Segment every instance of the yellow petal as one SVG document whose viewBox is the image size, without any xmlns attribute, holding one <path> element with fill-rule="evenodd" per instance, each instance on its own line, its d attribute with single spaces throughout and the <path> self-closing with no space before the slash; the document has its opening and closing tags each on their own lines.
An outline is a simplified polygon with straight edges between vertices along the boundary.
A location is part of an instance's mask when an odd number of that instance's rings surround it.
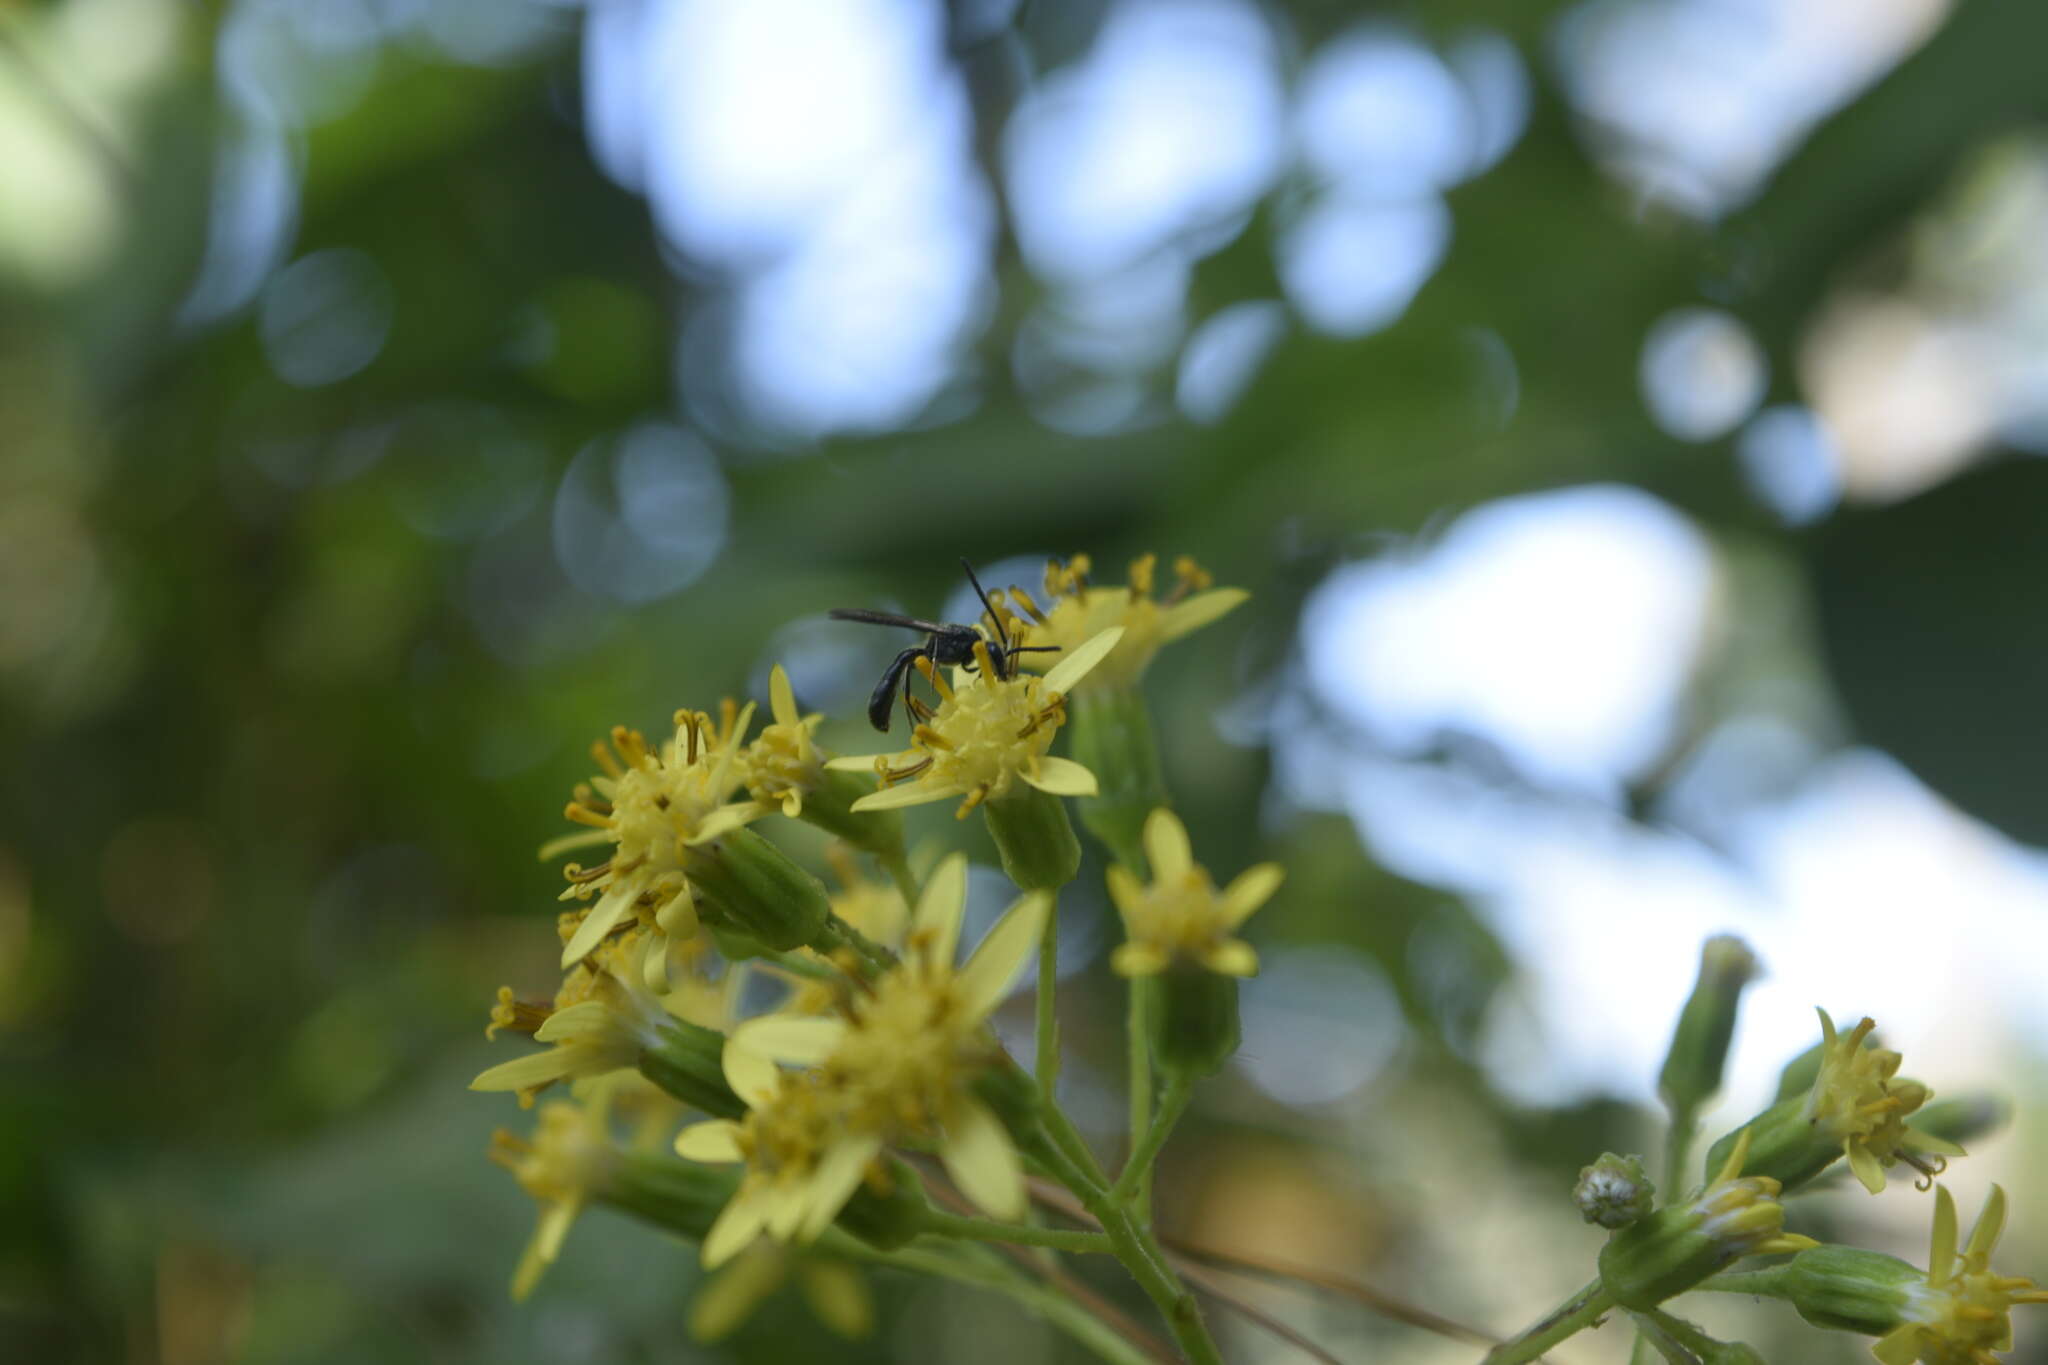
<svg viewBox="0 0 2048 1365">
<path fill-rule="evenodd" d="M 727 1204 L 706 1235 L 701 1252 L 701 1262 L 706 1269 L 714 1269 L 753 1243 L 763 1229 L 765 1209 L 757 1191 L 744 1186 Z"/>
<path fill-rule="evenodd" d="M 1929 1152 L 1949 1157 L 1963 1157 L 1969 1154 L 1957 1143 L 1909 1127 L 1900 1145 L 1913 1150 Z"/>
<path fill-rule="evenodd" d="M 955 853 L 943 859 L 925 880 L 913 919 L 913 930 L 931 936 L 929 960 L 950 967 L 954 962 L 966 900 L 968 859 L 965 854 Z"/>
<path fill-rule="evenodd" d="M 1040 891 L 1021 896 L 992 928 L 960 971 L 957 981 L 958 996 L 965 1019 L 984 1019 L 1008 992 L 1038 942 L 1053 904 L 1051 894 Z"/>
<path fill-rule="evenodd" d="M 1191 849 L 1185 827 L 1169 809 L 1161 807 L 1153 810 L 1146 819 L 1142 835 L 1147 857 L 1151 864 L 1151 875 L 1155 883 L 1178 882 L 1192 867 Z"/>
<path fill-rule="evenodd" d="M 1112 954 L 1111 965 L 1113 972 L 1126 977 L 1133 977 L 1157 975 L 1165 970 L 1169 962 L 1168 954 L 1155 945 L 1147 943 L 1128 942 L 1117 947 Z"/>
<path fill-rule="evenodd" d="M 551 1043 L 581 1033 L 597 1033 L 603 1030 L 609 1016 L 608 1007 L 601 1001 L 592 999 L 583 1001 L 554 1012 L 535 1030 L 533 1036 L 538 1042 Z"/>
<path fill-rule="evenodd" d="M 708 1344 L 721 1340 L 743 1323 L 781 1284 L 787 1275 L 789 1257 L 779 1249 L 759 1242 L 703 1284 L 691 1305 L 688 1326 L 693 1340 Z"/>
<path fill-rule="evenodd" d="M 598 902 L 580 923 L 563 951 L 560 964 L 565 971 L 590 953 L 625 916 L 649 880 L 643 871 L 615 880 Z"/>
<path fill-rule="evenodd" d="M 846 1036 L 846 1023 L 839 1018 L 766 1015 L 747 1021 L 734 1030 L 726 1045 L 727 1053 L 737 1050 L 752 1052 L 775 1061 L 813 1067 L 823 1062 Z"/>
<path fill-rule="evenodd" d="M 1271 897 L 1284 880 L 1285 869 L 1276 862 L 1257 865 L 1243 872 L 1226 887 L 1221 896 L 1222 921 L 1227 927 L 1236 928 Z"/>
<path fill-rule="evenodd" d="M 660 903 L 656 911 L 656 925 L 669 938 L 679 940 L 694 938 L 698 929 L 698 920 L 693 893 L 686 880 L 674 893 Z M 661 966 L 660 978 L 664 986 L 666 981 L 666 965 L 664 961 Z"/>
<path fill-rule="evenodd" d="M 545 1051 L 529 1054 L 491 1067 L 473 1079 L 468 1088 L 482 1092 L 514 1091 L 539 1087 L 565 1078 L 573 1070 L 573 1059 L 560 1048 L 551 1048 Z"/>
<path fill-rule="evenodd" d="M 770 683 L 771 711 L 777 724 L 788 726 L 801 725 L 801 718 L 786 671 L 778 662 L 772 669 Z"/>
<path fill-rule="evenodd" d="M 1043 685 L 1048 691 L 1067 692 L 1101 661 L 1123 637 L 1124 629 L 1120 626 L 1106 629 L 1069 652 L 1044 676 Z"/>
<path fill-rule="evenodd" d="M 2006 1218 L 2006 1198 L 2001 1187 L 1993 1183 L 1983 1209 L 1968 1238 L 1967 1254 L 1974 1266 L 1981 1268 L 1986 1264 L 2001 1235 Z"/>
<path fill-rule="evenodd" d="M 724 1164 L 744 1161 L 744 1156 L 738 1143 L 740 1125 L 732 1120 L 719 1119 L 700 1122 L 687 1127 L 675 1138 L 674 1149 L 678 1155 L 693 1161 L 710 1164 Z"/>
<path fill-rule="evenodd" d="M 1863 1143 L 1852 1141 L 1846 1144 L 1846 1155 L 1852 1172 L 1861 1184 L 1872 1194 L 1882 1193 L 1886 1185 L 1886 1179 L 1881 1161 Z"/>
<path fill-rule="evenodd" d="M 869 1164 L 880 1151 L 882 1143 L 877 1135 L 848 1135 L 835 1142 L 827 1151 L 812 1174 L 805 1196 L 805 1213 L 797 1232 L 803 1241 L 814 1240 L 833 1221 L 861 1183 Z"/>
<path fill-rule="evenodd" d="M 1130 870 L 1120 863 L 1111 865 L 1106 874 L 1106 883 L 1113 901 L 1121 913 L 1127 917 L 1144 899 L 1144 886 Z"/>
<path fill-rule="evenodd" d="M 940 1155 L 948 1172 L 963 1194 L 981 1209 L 995 1218 L 1016 1219 L 1025 1212 L 1025 1192 L 1021 1164 L 1010 1138 L 996 1115 L 976 1099 L 960 1098 L 946 1115 Z"/>
<path fill-rule="evenodd" d="M 842 1262 L 807 1258 L 799 1265 L 798 1278 L 805 1297 L 817 1317 L 831 1330 L 844 1338 L 859 1339 L 871 1335 L 875 1324 L 874 1302 L 865 1281 L 856 1270 Z"/>
<path fill-rule="evenodd" d="M 1958 1220 L 1953 1198 L 1944 1186 L 1936 1185 L 1936 1201 L 1927 1278 L 1930 1287 L 1938 1289 L 1948 1283 L 1954 1274 L 1958 1237 Z"/>
<path fill-rule="evenodd" d="M 752 1108 L 760 1108 L 767 1104 L 779 1088 L 781 1073 L 773 1059 L 763 1054 L 732 1046 L 729 1041 L 721 1053 L 722 1069 L 728 1084 L 734 1092 Z"/>
<path fill-rule="evenodd" d="M 580 1211 L 582 1202 L 580 1198 L 572 1198 L 549 1206 L 542 1211 L 535 1232 L 523 1252 L 512 1282 L 511 1295 L 516 1302 L 526 1298 L 546 1268 L 554 1262 L 568 1230 Z"/>
<path fill-rule="evenodd" d="M 1871 1346 L 1872 1355 L 1883 1365 L 1915 1365 L 1919 1358 L 1919 1344 L 1923 1328 L 1918 1323 L 1906 1323 L 1894 1329 Z"/>
<path fill-rule="evenodd" d="M 1203 954 L 1201 961 L 1204 967 L 1218 974 L 1235 977 L 1250 977 L 1258 972 L 1258 959 L 1256 953 L 1249 945 L 1238 939 L 1227 939 L 1216 945 Z"/>
<path fill-rule="evenodd" d="M 956 783 L 931 783 L 913 781 L 881 789 L 857 799 L 850 808 L 855 814 L 867 811 L 901 808 L 949 799 L 965 789 Z"/>
<path fill-rule="evenodd" d="M 753 801 L 728 804 L 708 813 L 698 821 L 694 833 L 684 842 L 691 846 L 698 846 L 720 837 L 759 818 L 768 808 L 761 803 Z"/>
<path fill-rule="evenodd" d="M 1249 593 L 1242 589 L 1220 588 L 1196 594 L 1164 610 L 1160 615 L 1157 629 L 1162 643 L 1174 640 L 1212 623 L 1248 599 Z"/>
<path fill-rule="evenodd" d="M 898 753 L 882 755 L 844 755 L 828 759 L 825 765 L 827 769 L 875 773 L 877 759 L 886 759 L 894 766 L 909 760 L 913 755 Z"/>
<path fill-rule="evenodd" d="M 1027 770 L 1020 774 L 1028 784 L 1040 790 L 1056 796 L 1081 797 L 1095 796 L 1098 792 L 1098 784 L 1094 774 L 1080 763 L 1060 757 L 1048 755 L 1040 757 L 1036 776 Z"/>
</svg>

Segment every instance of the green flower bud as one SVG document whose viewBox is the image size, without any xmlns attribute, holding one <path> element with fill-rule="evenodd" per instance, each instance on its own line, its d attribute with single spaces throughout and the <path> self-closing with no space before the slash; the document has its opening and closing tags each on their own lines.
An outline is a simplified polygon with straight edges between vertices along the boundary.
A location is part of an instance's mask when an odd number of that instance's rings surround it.
<svg viewBox="0 0 2048 1365">
<path fill-rule="evenodd" d="M 1613 1230 L 1624 1227 L 1649 1214 L 1654 1206 L 1655 1187 L 1646 1174 L 1640 1157 L 1604 1153 L 1596 1162 L 1583 1168 L 1572 1195 L 1586 1222 Z"/>
<path fill-rule="evenodd" d="M 1778 1182 L 1766 1176 L 1739 1176 L 1748 1144 L 1739 1139 L 1717 1177 L 1692 1199 L 1659 1210 L 1613 1234 L 1599 1256 L 1601 1285 L 1622 1306 L 1646 1312 L 1744 1256 L 1816 1246 L 1810 1238 L 1784 1233 Z"/>
<path fill-rule="evenodd" d="M 986 802 L 982 807 L 989 831 L 997 847 L 1005 874 L 1022 890 L 1055 890 L 1072 880 L 1079 868 L 1081 852 L 1063 799 L 1019 782 L 1008 795 Z"/>
<path fill-rule="evenodd" d="M 1819 1327 L 1882 1337 L 1908 1320 L 1905 1312 L 1915 1285 L 1923 1280 L 1922 1272 L 1897 1257 L 1849 1246 L 1825 1245 L 1800 1252 L 1779 1272 L 1785 1296 L 1807 1322 Z"/>
<path fill-rule="evenodd" d="M 752 830 L 739 828 L 698 850 L 689 875 L 703 898 L 704 918 L 717 927 L 735 929 L 780 952 L 813 943 L 829 915 L 829 899 L 823 884 Z"/>
<path fill-rule="evenodd" d="M 899 1159 L 890 1158 L 885 1161 L 885 1189 L 879 1192 L 872 1178 L 863 1181 L 836 1218 L 837 1226 L 879 1250 L 892 1250 L 909 1242 L 923 1230 L 930 1209 L 916 1171 Z"/>
<path fill-rule="evenodd" d="M 1757 973 L 1758 962 L 1746 944 L 1734 935 L 1716 935 L 1704 943 L 1696 985 L 1683 1008 L 1660 1077 L 1660 1092 L 1674 1115 L 1690 1116 L 1719 1090 L 1742 991 Z"/>
<path fill-rule="evenodd" d="M 747 1105 L 730 1089 L 721 1064 L 726 1035 L 679 1019 L 671 1019 L 659 1027 L 660 1043 L 641 1052 L 637 1066 L 642 1075 L 673 1097 L 714 1117 L 737 1119 L 747 1113 Z"/>
<path fill-rule="evenodd" d="M 596 1192 L 600 1201 L 692 1240 L 701 1241 L 737 1188 L 740 1169 L 709 1166 L 654 1153 L 621 1153 L 607 1182 Z"/>
<path fill-rule="evenodd" d="M 1081 822 L 1122 861 L 1132 865 L 1149 812 L 1168 803 L 1149 707 L 1142 692 L 1134 687 L 1086 690 L 1069 699 L 1067 729 L 1072 756 L 1096 775 L 1099 793 L 1080 802 Z"/>
<path fill-rule="evenodd" d="M 1163 1070 L 1203 1076 L 1214 1074 L 1236 1051 L 1241 1041 L 1237 978 L 1214 972 L 1192 963 L 1176 962 L 1154 978 L 1148 1001 L 1149 1038 L 1153 1054 Z"/>
<path fill-rule="evenodd" d="M 1748 1167 L 1755 1173 L 1772 1177 L 1786 1190 L 1795 1189 L 1816 1177 L 1843 1154 L 1841 1138 L 1818 1131 L 1807 1113 L 1807 1096 L 1802 1093 L 1772 1105 L 1741 1128 L 1724 1136 L 1711 1147 L 1705 1163 L 1710 1170 L 1723 1163 L 1738 1141 L 1746 1136 L 1749 1143 Z"/>
</svg>

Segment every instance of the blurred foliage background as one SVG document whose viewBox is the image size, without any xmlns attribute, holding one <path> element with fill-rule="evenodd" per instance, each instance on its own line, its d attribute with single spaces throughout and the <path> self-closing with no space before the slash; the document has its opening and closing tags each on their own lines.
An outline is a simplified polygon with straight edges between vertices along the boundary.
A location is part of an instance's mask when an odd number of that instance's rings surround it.
<svg viewBox="0 0 2048 1365">
<path fill-rule="evenodd" d="M 0 1359 L 28 1361 L 1048 1360 L 1065 1346 L 971 1295 L 886 1282 L 884 1329 L 857 1347 L 777 1310 L 714 1350 L 683 1333 L 693 1252 L 606 1214 L 586 1218 L 535 1300 L 515 1309 L 503 1289 L 533 1211 L 481 1151 L 510 1103 L 467 1093 L 492 989 L 548 981 L 554 877 L 533 861 L 596 735 L 731 694 L 759 696 L 780 659 L 841 749 L 867 750 L 858 707 L 896 640 L 821 618 L 849 603 L 964 616 L 958 557 L 1024 583 L 1048 554 L 1193 553 L 1254 603 L 1176 650 L 1152 678 L 1170 773 L 1203 860 L 1224 874 L 1266 855 L 1290 864 L 1288 894 L 1255 923 L 1268 972 L 1247 996 L 1247 1056 L 1205 1094 L 1162 1174 L 1163 1215 L 1180 1236 L 1326 1267 L 1501 1332 L 1583 1281 L 1597 1243 L 1564 1201 L 1573 1172 L 1603 1148 L 1654 1149 L 1649 1085 L 1705 932 L 1743 931 L 1768 963 L 1721 1120 L 1738 1121 L 1811 1034 L 1811 1006 L 1873 1013 L 1937 1092 L 1992 1085 L 2020 1102 L 2017 1126 L 1951 1175 L 1966 1210 L 1996 1175 L 2016 1196 L 2007 1268 L 2048 1272 L 2040 1105 L 2048 912 L 2039 586 L 2048 572 L 2048 8 L 1983 0 L 1465 0 L 1416 7 L 1299 0 L 755 0 L 12 0 L 0 20 Z M 1119 1003 L 1100 957 L 1114 922 L 1087 891 L 1065 1000 L 1073 1103 L 1115 1141 Z M 1466 1360 L 1473 1354 L 1326 1296 L 1241 1286 L 1349 1359 Z M 1923 1255 L 1925 1197 L 1802 1205 L 1803 1229 Z M 1775 1360 L 1855 1360 L 1858 1348 L 1740 1305 L 1712 1307 Z M 1233 1322 L 1232 1359 L 1301 1358 Z M 2048 1360 L 2048 1324 L 2021 1322 L 2018 1359 Z M 1593 1337 L 1563 1359 L 1618 1360 L 1622 1342 Z"/>
</svg>

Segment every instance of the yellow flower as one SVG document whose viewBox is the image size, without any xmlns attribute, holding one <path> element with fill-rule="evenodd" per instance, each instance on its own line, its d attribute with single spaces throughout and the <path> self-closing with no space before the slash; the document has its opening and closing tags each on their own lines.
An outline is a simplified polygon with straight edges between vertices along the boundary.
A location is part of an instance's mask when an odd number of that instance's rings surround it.
<svg viewBox="0 0 2048 1365">
<path fill-rule="evenodd" d="M 777 663 L 771 673 L 770 700 L 774 720 L 742 754 L 739 761 L 747 791 L 760 805 L 778 806 L 786 817 L 795 818 L 802 813 L 804 796 L 824 779 L 824 759 L 811 737 L 823 718 L 821 714 L 803 716 L 798 710 L 790 682 L 783 667 Z"/>
<path fill-rule="evenodd" d="M 1026 594 L 1013 590 L 1003 594 L 1004 605 L 1028 618 L 1029 644 L 1054 646 L 1069 651 L 1113 626 L 1123 628 L 1122 641 L 1087 684 L 1089 692 L 1125 688 L 1135 685 L 1161 647 L 1219 619 L 1249 597 L 1242 589 L 1211 587 L 1212 577 L 1185 555 L 1175 561 L 1176 583 L 1163 599 L 1153 595 L 1157 556 L 1148 553 L 1130 564 L 1128 587 L 1097 587 L 1089 582 L 1090 557 L 1082 555 L 1048 565 L 1043 583 L 1051 605 L 1041 610 Z"/>
<path fill-rule="evenodd" d="M 1898 1052 L 1863 1046 L 1876 1024 L 1866 1016 L 1847 1035 L 1839 1035 L 1827 1011 L 1818 1010 L 1823 1032 L 1822 1054 L 1818 1076 L 1805 1104 L 1805 1114 L 1817 1138 L 1828 1143 L 1840 1142 L 1853 1173 L 1872 1194 L 1882 1191 L 1886 1183 L 1884 1169 L 1902 1160 L 1931 1178 L 1944 1164 L 1919 1155 L 1928 1152 L 1940 1157 L 1964 1155 L 1957 1145 L 1908 1127 L 1904 1119 L 1924 1104 L 1932 1092 L 1918 1081 L 1894 1079 L 1902 1059 Z"/>
<path fill-rule="evenodd" d="M 745 1120 L 694 1124 L 677 1139 L 677 1152 L 696 1161 L 746 1161 L 747 1176 L 704 1244 L 704 1262 L 715 1267 L 765 1232 L 781 1241 L 810 1240 L 832 1221 L 887 1142 L 931 1141 L 956 1184 L 975 1204 L 997 1217 L 1018 1218 L 1026 1205 L 1021 1161 L 999 1118 L 972 1092 L 975 1078 L 1002 1055 L 986 1021 L 1032 953 L 1053 903 L 1046 893 L 1027 894 L 1012 905 L 962 967 L 953 964 L 966 897 L 966 858 L 956 853 L 936 867 L 921 894 L 903 956 L 897 965 L 845 1001 L 842 1017 L 764 1016 L 736 1028 L 725 1050 L 726 1079 L 752 1109 Z"/>
<path fill-rule="evenodd" d="M 514 1274 L 511 1293 L 515 1301 L 526 1297 L 546 1268 L 554 1262 L 569 1229 L 586 1204 L 598 1196 L 618 1162 L 602 1106 L 555 1102 L 542 1107 L 532 1141 L 521 1139 L 501 1129 L 493 1135 L 489 1158 L 512 1171 L 522 1188 L 542 1205 L 539 1221 Z"/>
<path fill-rule="evenodd" d="M 735 971 L 723 985 L 687 976 L 677 990 L 661 995 L 647 988 L 643 957 L 657 947 L 653 934 L 636 934 L 631 940 L 603 946 L 575 979 L 581 997 L 568 1002 L 559 996 L 554 1010 L 527 1009 L 544 1015 L 530 1032 L 536 1041 L 550 1045 L 546 1051 L 526 1055 L 486 1069 L 469 1084 L 476 1091 L 518 1091 L 522 1106 L 530 1106 L 538 1091 L 561 1081 L 580 1081 L 638 1067 L 642 1054 L 663 1044 L 663 1029 L 673 1018 L 720 1030 L 730 1024 L 731 1005 L 740 977 Z"/>
<path fill-rule="evenodd" d="M 564 869 L 570 883 L 563 900 L 597 901 L 575 924 L 561 956 L 565 969 L 582 960 L 633 912 L 659 932 L 664 953 L 667 939 L 686 940 L 696 936 L 697 919 L 688 871 L 696 850 L 764 815 L 767 808 L 754 801 L 727 803 L 742 781 L 736 753 L 753 708 L 734 714 L 729 706 L 723 722 L 715 726 L 707 714 L 678 712 L 675 736 L 655 750 L 640 733 L 615 727 L 609 747 L 601 743 L 591 750 L 603 772 L 578 792 L 565 811 L 569 819 L 591 827 L 587 832 L 558 839 L 542 849 L 543 859 L 573 848 L 610 843 L 615 847 L 607 861 L 587 869 L 572 863 Z M 665 963 L 661 956 L 649 956 L 650 968 Z"/>
<path fill-rule="evenodd" d="M 1244 871 L 1219 893 L 1205 868 L 1193 863 L 1185 827 L 1167 808 L 1157 808 L 1148 817 L 1142 834 L 1153 880 L 1144 885 L 1121 863 L 1107 871 L 1109 890 L 1125 922 L 1127 941 L 1112 954 L 1112 969 L 1127 977 L 1154 975 L 1166 970 L 1178 957 L 1218 973 L 1241 977 L 1255 974 L 1258 964 L 1254 950 L 1233 933 L 1276 892 L 1285 874 L 1277 863 L 1264 863 Z"/>
<path fill-rule="evenodd" d="M 1003 799 L 1018 780 L 1056 796 L 1094 795 L 1096 779 L 1083 765 L 1047 753 L 1065 714 L 1065 694 L 1114 649 L 1123 632 L 1112 627 L 1069 650 L 1043 678 L 1028 674 L 1000 678 L 985 643 L 975 645 L 977 671 L 957 670 L 950 684 L 922 658 L 917 665 L 942 696 L 941 706 L 914 729 L 912 749 L 896 754 L 832 759 L 828 767 L 853 770 L 871 768 L 881 776 L 882 788 L 854 802 L 853 811 L 882 810 L 965 796 L 956 814 L 962 818 L 983 801 Z"/>
<path fill-rule="evenodd" d="M 2029 1279 L 1996 1275 L 1988 1267 L 2005 1222 L 2006 1202 L 2002 1189 L 1995 1184 L 1963 1250 L 1958 1252 L 1958 1222 L 1954 1201 L 1945 1187 L 1938 1186 L 1929 1264 L 1923 1283 L 1908 1286 L 1902 1313 L 1908 1320 L 1878 1340 L 1872 1347 L 1873 1357 L 1887 1365 L 1996 1365 L 1996 1353 L 2012 1349 L 2009 1309 L 2014 1305 L 2048 1303 L 2048 1290 L 2036 1288 Z"/>
</svg>

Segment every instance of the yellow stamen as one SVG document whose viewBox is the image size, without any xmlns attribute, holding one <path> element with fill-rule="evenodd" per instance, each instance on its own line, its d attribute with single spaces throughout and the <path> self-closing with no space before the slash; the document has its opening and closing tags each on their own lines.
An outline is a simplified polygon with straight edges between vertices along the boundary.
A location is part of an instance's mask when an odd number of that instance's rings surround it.
<svg viewBox="0 0 2048 1365">
<path fill-rule="evenodd" d="M 613 821 L 607 816 L 590 810 L 572 801 L 565 807 L 564 814 L 566 819 L 598 829 L 610 829 Z"/>
</svg>

